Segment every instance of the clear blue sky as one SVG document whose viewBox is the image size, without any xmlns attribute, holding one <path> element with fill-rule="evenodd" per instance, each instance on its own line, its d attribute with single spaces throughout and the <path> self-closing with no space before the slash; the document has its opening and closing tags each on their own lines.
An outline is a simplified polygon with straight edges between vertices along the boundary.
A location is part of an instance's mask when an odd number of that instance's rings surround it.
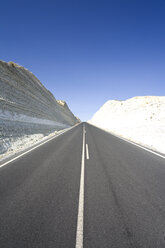
<svg viewBox="0 0 165 248">
<path fill-rule="evenodd" d="M 83 120 L 88 120 L 107 100 L 112 99 L 122 100 L 139 95 L 165 95 L 165 0 L 64 0 L 50 0 L 40 1 L 36 0 L 20 1 L 2 0 L 0 8 L 0 51 L 1 59 L 5 61 L 13 61 L 24 66 L 34 73 L 40 80 L 54 95 L 58 99 L 65 99 L 74 114 L 75 114 Z"/>
</svg>

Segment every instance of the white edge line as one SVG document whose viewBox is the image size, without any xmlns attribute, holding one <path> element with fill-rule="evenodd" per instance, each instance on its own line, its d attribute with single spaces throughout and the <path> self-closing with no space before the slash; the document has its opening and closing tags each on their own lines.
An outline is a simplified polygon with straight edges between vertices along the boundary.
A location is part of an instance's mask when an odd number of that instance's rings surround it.
<svg viewBox="0 0 165 248">
<path fill-rule="evenodd" d="M 93 125 L 89 123 L 88 124 L 90 125 L 100 129 L 103 130 L 103 131 L 108 133 L 112 135 L 113 136 L 125 141 L 134 145 L 153 154 L 165 159 L 165 156 L 158 153 L 147 148 L 143 146 L 141 146 L 141 145 L 127 139 L 113 133 L 97 126 Z"/>
<path fill-rule="evenodd" d="M 76 248 L 83 248 L 83 238 L 84 220 L 84 179 L 85 161 L 85 125 L 83 125 L 83 136 L 82 153 L 81 169 L 80 184 L 79 199 L 78 212 L 77 223 L 76 240 Z"/>
<path fill-rule="evenodd" d="M 162 155 L 147 148 L 133 142 L 123 138 L 116 135 L 112 134 L 114 136 L 118 137 L 118 138 L 123 140 L 136 146 L 147 151 L 151 153 L 153 153 L 153 154 L 165 159 L 165 156 Z"/>
<path fill-rule="evenodd" d="M 10 163 L 21 157 L 30 152 L 41 146 L 50 141 L 63 134 L 67 132 L 73 128 L 76 126 L 74 126 L 62 132 L 47 140 L 38 145 L 37 145 L 34 147 L 25 152 L 24 152 L 10 160 L 0 165 L 0 169 L 1 168 Z"/>
<path fill-rule="evenodd" d="M 89 153 L 88 144 L 86 144 L 86 159 L 89 160 Z"/>
</svg>

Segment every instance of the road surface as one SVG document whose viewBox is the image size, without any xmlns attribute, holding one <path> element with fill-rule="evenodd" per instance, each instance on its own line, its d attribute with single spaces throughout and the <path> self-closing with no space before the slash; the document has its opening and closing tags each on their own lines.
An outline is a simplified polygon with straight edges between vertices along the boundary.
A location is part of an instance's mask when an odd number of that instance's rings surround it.
<svg viewBox="0 0 165 248">
<path fill-rule="evenodd" d="M 165 159 L 118 138 L 104 131 L 86 123 L 82 123 L 68 131 L 0 168 L 0 248 L 72 248 L 160 248 L 165 248 Z"/>
</svg>

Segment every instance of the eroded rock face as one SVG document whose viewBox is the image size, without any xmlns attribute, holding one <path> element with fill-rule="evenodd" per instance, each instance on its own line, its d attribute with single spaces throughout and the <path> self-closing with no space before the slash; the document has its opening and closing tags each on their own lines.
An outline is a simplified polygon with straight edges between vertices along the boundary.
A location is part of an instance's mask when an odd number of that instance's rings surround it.
<svg viewBox="0 0 165 248">
<path fill-rule="evenodd" d="M 90 123 L 127 139 L 165 154 L 165 96 L 138 96 L 124 101 L 110 100 L 105 103 L 95 114 L 91 120 L 89 121 Z"/>
<path fill-rule="evenodd" d="M 42 84 L 32 73 L 23 67 L 16 64 L 12 62 L 7 63 L 0 60 L 0 153 L 2 153 L 7 149 L 10 144 L 12 140 L 22 136 L 31 134 L 42 133 L 45 135 L 56 130 L 58 130 L 74 125 L 78 122 L 77 118 L 75 117 L 69 109 L 66 103 L 62 101 L 57 102 L 54 97 Z"/>
</svg>

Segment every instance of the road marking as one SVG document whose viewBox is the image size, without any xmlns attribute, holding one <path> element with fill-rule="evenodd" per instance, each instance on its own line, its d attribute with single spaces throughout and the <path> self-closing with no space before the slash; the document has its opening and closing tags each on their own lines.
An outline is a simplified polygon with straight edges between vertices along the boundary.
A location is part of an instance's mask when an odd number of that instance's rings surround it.
<svg viewBox="0 0 165 248">
<path fill-rule="evenodd" d="M 161 154 L 155 151 L 152 151 L 152 150 L 141 145 L 127 139 L 115 134 L 100 127 L 94 125 L 90 123 L 90 125 L 88 122 L 88 125 L 94 126 L 96 128 L 101 129 L 101 130 L 110 134 L 113 136 L 125 141 L 138 147 L 151 153 L 153 153 L 153 154 L 158 156 L 164 159 L 165 159 L 165 155 L 161 155 Z"/>
<path fill-rule="evenodd" d="M 79 200 L 78 213 L 77 224 L 76 241 L 76 248 L 83 248 L 83 238 L 84 220 L 84 179 L 85 161 L 85 125 L 83 125 L 83 137 L 82 152 L 81 169 L 80 183 Z"/>
<path fill-rule="evenodd" d="M 127 139 L 115 134 L 111 132 L 105 131 L 107 132 L 111 134 L 111 135 L 116 137 L 131 144 L 133 144 L 133 145 L 138 147 L 151 153 L 165 159 L 165 156 L 160 154 L 155 151 L 152 151 L 152 150 L 141 145 Z M 101 130 L 106 131 L 104 129 Z"/>
<path fill-rule="evenodd" d="M 113 135 L 123 140 L 136 146 L 147 151 L 151 153 L 153 153 L 153 154 L 165 159 L 165 156 L 162 155 L 147 148 L 133 142 L 128 140 L 121 137 L 119 137 L 115 135 Z"/>
<path fill-rule="evenodd" d="M 54 139 L 59 136 L 70 130 L 76 126 L 74 126 L 62 132 L 47 140 L 43 142 L 38 145 L 37 145 L 34 147 L 25 152 L 24 152 L 10 160 L 0 165 L 0 168 L 3 167 L 8 164 L 23 156 L 28 153 L 31 152 L 31 151 L 36 149 L 37 148 L 50 141 L 53 139 Z"/>
<path fill-rule="evenodd" d="M 89 160 L 89 153 L 88 144 L 86 144 L 86 159 Z"/>
</svg>

